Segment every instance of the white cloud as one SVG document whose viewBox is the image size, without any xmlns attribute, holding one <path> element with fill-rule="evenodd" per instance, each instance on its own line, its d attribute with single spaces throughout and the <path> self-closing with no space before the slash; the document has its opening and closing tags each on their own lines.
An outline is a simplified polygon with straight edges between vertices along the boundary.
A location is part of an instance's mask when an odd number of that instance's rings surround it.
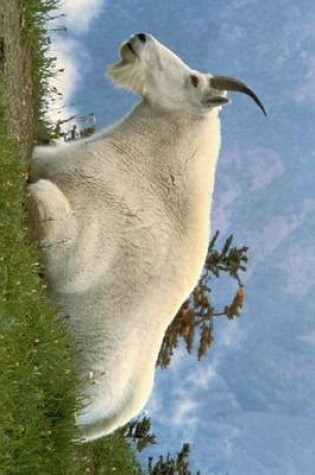
<svg viewBox="0 0 315 475">
<path fill-rule="evenodd" d="M 50 102 L 50 110 L 48 114 L 48 119 L 54 123 L 58 120 L 64 120 L 76 114 L 76 109 L 74 105 L 71 105 L 71 101 L 81 79 L 80 71 L 88 64 L 89 59 L 84 44 L 79 35 L 87 32 L 90 27 L 92 22 L 99 14 L 105 4 L 105 0 L 64 0 L 60 8 L 60 12 L 66 15 L 63 19 L 57 18 L 50 23 L 49 28 L 58 28 L 61 24 L 67 28 L 67 35 L 60 33 L 55 34 L 51 36 L 52 43 L 48 55 L 57 58 L 56 69 L 63 71 L 50 80 L 50 85 L 63 95 L 57 100 L 58 96 L 54 95 L 54 102 Z"/>
<path fill-rule="evenodd" d="M 237 9 L 239 9 L 249 5 L 250 3 L 254 3 L 247 0 L 231 0 L 231 4 L 232 8 Z"/>
<path fill-rule="evenodd" d="M 265 188 L 275 179 L 283 174 L 285 170 L 285 168 L 278 154 L 273 150 L 262 147 L 258 147 L 251 150 L 246 154 L 244 161 L 250 174 L 250 178 L 251 182 L 250 187 L 250 191 L 259 191 Z"/>
<path fill-rule="evenodd" d="M 250 229 L 244 237 L 244 239 L 251 249 L 251 255 L 260 261 L 263 260 L 274 252 L 284 241 L 286 239 L 303 224 L 306 219 L 309 219 L 309 215 L 314 213 L 315 207 L 315 201 L 310 199 L 305 199 L 300 211 L 294 214 L 288 215 L 272 215 L 267 223 L 262 223 L 261 227 L 256 229 Z"/>
<path fill-rule="evenodd" d="M 286 10 L 285 19 L 282 25 L 279 26 L 279 33 L 277 37 L 277 42 L 274 46 L 274 50 L 277 54 L 275 66 L 281 67 L 285 64 L 289 62 L 295 61 L 300 59 L 309 61 L 308 59 L 312 50 L 310 47 L 314 41 L 315 33 L 314 27 L 315 15 L 313 11 L 309 9 L 308 13 L 295 2 L 291 2 L 291 3 Z M 300 68 L 298 68 L 295 73 L 297 78 L 301 77 Z"/>
<path fill-rule="evenodd" d="M 76 114 L 75 106 L 71 105 L 72 98 L 80 82 L 81 78 L 80 70 L 88 63 L 88 56 L 83 44 L 79 38 L 79 35 L 86 33 L 91 26 L 93 20 L 98 16 L 105 4 L 105 0 L 64 0 L 60 7 L 60 13 L 67 15 L 63 18 L 57 18 L 51 21 L 49 26 L 52 30 L 64 25 L 67 29 L 67 34 L 57 32 L 51 38 L 52 43 L 48 55 L 57 58 L 56 69 L 64 71 L 50 80 L 50 85 L 58 90 L 63 95 L 60 99 L 56 100 L 58 96 L 54 96 L 55 101 L 50 103 L 50 110 L 47 117 L 54 123 L 59 119 L 64 120 Z"/>
<path fill-rule="evenodd" d="M 291 233 L 297 229 L 302 222 L 298 214 L 290 217 L 280 215 L 276 215 L 271 217 L 269 221 L 259 231 L 260 238 L 256 244 L 261 252 L 262 256 L 267 256 L 273 253 L 278 247 Z"/>
<path fill-rule="evenodd" d="M 219 229 L 223 235 L 228 228 L 234 202 L 239 198 L 242 193 L 241 186 L 231 177 L 225 174 L 220 177 L 220 183 L 217 187 L 218 191 L 216 191 L 214 202 L 213 217 L 213 231 Z"/>
<path fill-rule="evenodd" d="M 308 58 L 303 79 L 303 83 L 299 85 L 294 93 L 294 99 L 297 104 L 311 104 L 315 105 L 315 56 L 311 56 L 313 57 Z"/>
<path fill-rule="evenodd" d="M 201 403 L 200 400 L 187 392 L 187 391 L 183 389 L 177 393 L 176 398 L 177 403 L 176 404 L 171 415 L 170 421 L 169 421 L 171 425 L 179 426 L 183 425 L 187 426 L 187 423 L 190 427 L 190 429 L 197 426 L 198 422 L 198 409 Z"/>
<path fill-rule="evenodd" d="M 301 336 L 300 339 L 301 340 L 304 342 L 305 342 L 310 345 L 315 346 L 315 331 L 313 331 Z"/>
<path fill-rule="evenodd" d="M 75 114 L 75 108 L 69 104 L 71 99 L 80 80 L 79 65 L 79 60 L 76 55 L 80 50 L 80 44 L 74 40 L 68 39 L 57 39 L 55 38 L 51 46 L 50 55 L 57 58 L 56 69 L 63 71 L 55 77 L 51 78 L 50 83 L 52 87 L 56 88 L 58 92 L 62 94 L 59 100 L 52 102 L 48 115 L 48 117 L 52 122 L 56 122 L 58 119 L 62 120 L 66 119 Z M 54 99 L 58 98 L 54 95 Z"/>
<path fill-rule="evenodd" d="M 227 41 L 233 44 L 239 41 L 245 37 L 246 33 L 245 29 L 239 25 L 235 25 L 231 26 L 232 25 L 228 22 L 224 22 L 226 23 L 221 24 L 221 29 L 222 33 Z"/>
<path fill-rule="evenodd" d="M 64 0 L 61 6 L 62 11 L 66 14 L 65 21 L 66 26 L 69 30 L 70 33 L 82 34 L 87 32 L 89 28 L 91 23 L 100 13 L 105 4 L 105 0 Z"/>
<path fill-rule="evenodd" d="M 246 333 L 240 326 L 239 320 L 235 319 L 227 323 L 224 331 L 222 334 L 222 343 L 225 350 L 229 349 L 235 351 L 241 346 L 244 341 L 246 337 Z"/>
<path fill-rule="evenodd" d="M 190 385 L 199 391 L 201 389 L 205 390 L 208 388 L 211 381 L 218 377 L 215 367 L 216 367 L 216 363 L 202 363 L 198 362 L 198 366 L 191 372 L 187 375 L 187 380 Z"/>
<path fill-rule="evenodd" d="M 248 191 L 253 192 L 260 192 L 267 188 L 273 181 L 284 174 L 285 168 L 278 153 L 272 149 L 264 147 L 256 147 L 243 151 L 236 149 L 225 150 L 221 160 L 220 171 L 215 191 L 214 207 L 213 212 L 213 230 L 219 229 L 223 233 L 227 231 L 230 223 L 231 215 L 237 206 L 236 201 L 243 198 L 245 192 L 248 196 Z M 246 183 L 240 183 L 235 177 L 241 174 L 242 179 Z"/>
<path fill-rule="evenodd" d="M 311 290 L 315 287 L 315 246 L 313 242 L 308 244 L 303 244 L 301 242 L 290 247 L 287 251 L 284 259 L 279 266 L 284 273 L 284 275 L 286 282 L 284 286 L 284 291 L 289 294 L 302 298 Z M 312 337 L 314 340 L 314 333 Z"/>
</svg>

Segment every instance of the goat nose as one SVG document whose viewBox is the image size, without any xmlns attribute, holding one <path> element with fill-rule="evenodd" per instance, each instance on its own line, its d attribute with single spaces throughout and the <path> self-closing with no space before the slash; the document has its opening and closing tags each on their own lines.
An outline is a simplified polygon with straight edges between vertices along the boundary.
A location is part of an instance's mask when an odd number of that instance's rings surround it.
<svg viewBox="0 0 315 475">
<path fill-rule="evenodd" d="M 143 33 L 139 33 L 135 35 L 142 43 L 145 43 L 147 38 L 146 39 L 146 35 Z"/>
</svg>

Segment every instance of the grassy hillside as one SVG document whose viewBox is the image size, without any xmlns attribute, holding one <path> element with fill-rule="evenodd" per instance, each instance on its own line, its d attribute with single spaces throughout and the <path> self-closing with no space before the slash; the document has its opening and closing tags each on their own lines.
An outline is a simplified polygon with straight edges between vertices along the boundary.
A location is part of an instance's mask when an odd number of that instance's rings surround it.
<svg viewBox="0 0 315 475">
<path fill-rule="evenodd" d="M 24 209 L 25 194 L 28 160 L 34 138 L 43 127 L 43 113 L 45 109 L 45 92 L 47 88 L 47 79 L 51 73 L 51 62 L 43 57 L 48 44 L 45 28 L 45 15 L 55 8 L 57 2 L 50 0 L 0 0 L 0 177 L 0 474 L 15 475 L 119 474 L 141 474 L 140 469 L 133 453 L 122 436 L 118 434 L 96 443 L 80 447 L 73 444 L 72 440 L 75 434 L 74 413 L 76 406 L 75 390 L 77 382 L 72 369 L 67 330 L 62 322 L 56 317 L 54 309 L 47 303 L 44 284 L 39 277 L 40 266 L 37 250 L 28 240 Z"/>
</svg>

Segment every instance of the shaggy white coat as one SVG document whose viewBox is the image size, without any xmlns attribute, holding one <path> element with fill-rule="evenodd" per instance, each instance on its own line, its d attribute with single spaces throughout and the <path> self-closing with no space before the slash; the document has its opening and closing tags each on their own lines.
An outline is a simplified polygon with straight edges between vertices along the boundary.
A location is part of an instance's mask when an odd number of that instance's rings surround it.
<svg viewBox="0 0 315 475">
<path fill-rule="evenodd" d="M 210 230 L 209 221 L 217 160 L 220 144 L 219 104 L 226 102 L 225 93 L 210 87 L 209 75 L 192 70 L 182 60 L 151 36 L 147 34 L 145 43 L 135 36 L 121 46 L 121 61 L 109 70 L 110 76 L 118 83 L 139 93 L 143 100 L 121 123 L 93 138 L 74 143 L 47 147 L 37 147 L 34 151 L 29 189 L 31 218 L 43 256 L 50 294 L 67 320 L 76 350 L 76 369 L 86 380 L 82 391 L 87 405 L 77 416 L 81 439 L 90 440 L 108 434 L 126 423 L 143 409 L 151 393 L 157 357 L 165 332 L 181 305 L 198 282 L 206 256 Z M 210 102 L 215 97 L 219 102 Z"/>
</svg>

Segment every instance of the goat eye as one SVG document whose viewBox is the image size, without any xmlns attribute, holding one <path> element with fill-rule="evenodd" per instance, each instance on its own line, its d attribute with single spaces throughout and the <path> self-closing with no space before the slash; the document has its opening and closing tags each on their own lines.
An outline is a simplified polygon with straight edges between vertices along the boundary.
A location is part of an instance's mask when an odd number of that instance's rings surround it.
<svg viewBox="0 0 315 475">
<path fill-rule="evenodd" d="M 191 75 L 190 78 L 191 84 L 195 87 L 197 87 L 199 83 L 199 78 L 195 75 Z"/>
</svg>

